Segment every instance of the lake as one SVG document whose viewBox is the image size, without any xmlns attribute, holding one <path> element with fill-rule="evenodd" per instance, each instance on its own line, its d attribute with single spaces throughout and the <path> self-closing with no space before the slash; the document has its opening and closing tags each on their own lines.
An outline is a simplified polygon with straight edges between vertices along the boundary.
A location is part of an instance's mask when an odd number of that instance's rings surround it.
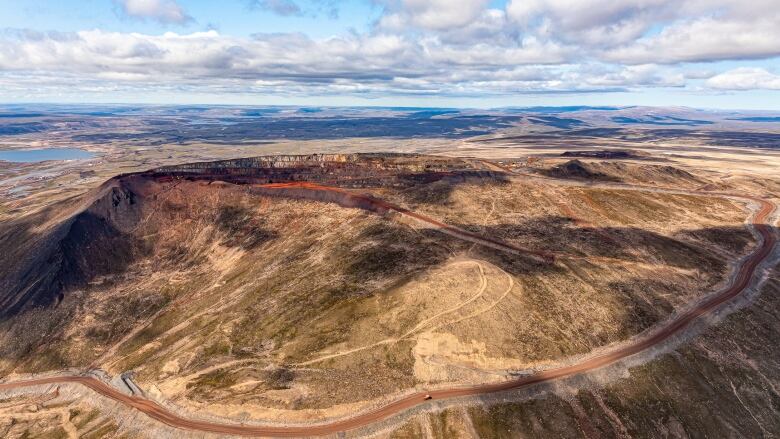
<svg viewBox="0 0 780 439">
<path fill-rule="evenodd" d="M 94 157 L 93 153 L 77 148 L 46 148 L 44 149 L 22 150 L 8 150 L 0 151 L 0 161 L 19 162 L 38 162 L 50 160 L 67 160 L 88 159 Z"/>
</svg>

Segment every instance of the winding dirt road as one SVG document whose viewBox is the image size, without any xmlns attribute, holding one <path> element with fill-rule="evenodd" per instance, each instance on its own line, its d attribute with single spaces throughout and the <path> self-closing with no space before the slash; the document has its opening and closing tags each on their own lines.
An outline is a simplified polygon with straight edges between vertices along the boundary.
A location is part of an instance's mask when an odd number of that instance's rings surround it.
<svg viewBox="0 0 780 439">
<path fill-rule="evenodd" d="M 550 369 L 509 381 L 489 384 L 448 388 L 414 393 L 391 402 L 383 406 L 345 419 L 319 424 L 295 426 L 270 426 L 231 424 L 190 419 L 178 415 L 150 400 L 125 394 L 98 379 L 87 376 L 60 376 L 5 383 L 0 384 L 0 391 L 10 390 L 33 386 L 67 383 L 77 383 L 87 387 L 100 394 L 138 410 L 156 420 L 173 427 L 204 432 L 249 436 L 297 437 L 332 434 L 365 426 L 385 419 L 400 412 L 425 403 L 430 399 L 437 400 L 459 397 L 474 396 L 526 387 L 594 370 L 606 366 L 653 347 L 679 333 L 700 318 L 713 313 L 718 307 L 736 297 L 749 286 L 758 266 L 770 255 L 777 240 L 773 228 L 766 222 L 776 207 L 771 202 L 752 197 L 709 193 L 713 195 L 736 197 L 760 203 L 760 210 L 752 217 L 752 223 L 762 238 L 760 246 L 742 262 L 728 287 L 700 302 L 690 309 L 678 315 L 661 326 L 639 338 L 602 354 L 586 358 L 571 365 Z M 404 209 L 403 213 L 443 227 L 447 225 Z M 388 209 L 400 211 L 398 207 L 387 204 Z M 377 202 L 375 198 L 365 197 L 373 203 Z M 326 190 L 321 185 L 317 190 Z"/>
</svg>

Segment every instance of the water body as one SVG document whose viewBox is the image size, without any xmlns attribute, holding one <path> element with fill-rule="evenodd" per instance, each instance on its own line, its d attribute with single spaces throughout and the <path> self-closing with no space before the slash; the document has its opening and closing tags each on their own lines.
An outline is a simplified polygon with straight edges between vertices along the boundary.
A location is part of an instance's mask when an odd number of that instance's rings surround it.
<svg viewBox="0 0 780 439">
<path fill-rule="evenodd" d="M 739 118 L 731 118 L 727 120 L 731 120 L 744 121 L 755 122 L 765 122 L 769 123 L 780 122 L 780 117 L 743 117 Z"/>
<path fill-rule="evenodd" d="M 23 150 L 10 150 L 0 151 L 0 160 L 12 162 L 38 162 L 50 160 L 80 160 L 92 158 L 96 154 L 77 148 L 47 148 L 43 149 Z"/>
</svg>

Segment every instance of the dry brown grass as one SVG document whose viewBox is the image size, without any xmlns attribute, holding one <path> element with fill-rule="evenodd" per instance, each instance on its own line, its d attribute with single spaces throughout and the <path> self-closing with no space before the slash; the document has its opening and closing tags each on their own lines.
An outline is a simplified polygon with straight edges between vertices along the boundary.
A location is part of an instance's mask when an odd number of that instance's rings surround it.
<svg viewBox="0 0 780 439">
<path fill-rule="evenodd" d="M 140 385 L 156 396 L 199 410 L 228 412 L 240 406 L 252 416 L 302 418 L 345 404 L 362 403 L 420 385 L 498 380 L 515 371 L 543 366 L 626 339 L 652 326 L 723 280 L 728 263 L 749 249 L 754 240 L 742 225 L 746 214 L 742 206 L 722 198 L 557 185 L 553 182 L 520 179 L 474 179 L 447 188 L 435 183 L 410 189 L 375 189 L 373 194 L 479 234 L 527 248 L 558 251 L 558 261 L 552 265 L 463 241 L 393 215 L 381 216 L 328 203 L 263 197 L 240 186 L 207 182 L 134 183 L 138 221 L 125 229 L 150 249 L 113 276 L 97 276 L 78 294 L 69 295 L 58 308 L 36 311 L 34 318 L 58 323 L 31 336 L 48 335 L 46 346 L 32 344 L 16 351 L 2 366 L 7 370 L 41 370 L 45 368 L 99 366 L 113 373 L 134 369 Z M 10 341 L 33 315 L 24 314 L 4 324 L 0 337 Z"/>
</svg>

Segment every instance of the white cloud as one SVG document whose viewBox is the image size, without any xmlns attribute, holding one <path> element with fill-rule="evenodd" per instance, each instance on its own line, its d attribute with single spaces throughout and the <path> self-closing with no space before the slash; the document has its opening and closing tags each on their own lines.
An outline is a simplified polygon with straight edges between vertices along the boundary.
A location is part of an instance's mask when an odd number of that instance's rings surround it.
<svg viewBox="0 0 780 439">
<path fill-rule="evenodd" d="M 691 62 L 769 58 L 780 55 L 780 10 L 776 0 L 754 0 L 747 3 L 741 0 L 614 0 L 607 2 L 599 0 L 510 0 L 506 9 L 508 20 L 524 32 L 578 46 L 581 51 L 601 60 L 633 64 Z"/>
<path fill-rule="evenodd" d="M 453 45 L 447 44 L 436 38 L 424 39 L 420 42 L 429 60 L 442 64 L 464 66 L 468 65 L 487 66 L 510 66 L 534 64 L 560 64 L 565 63 L 571 54 L 567 49 L 553 42 L 543 42 L 531 36 L 516 43 L 504 46 L 480 41 L 474 44 L 468 45 L 457 44 Z"/>
<path fill-rule="evenodd" d="M 686 76 L 681 72 L 651 64 L 642 65 L 628 66 L 615 71 L 607 71 L 603 73 L 592 72 L 585 80 L 592 86 L 630 86 L 653 87 L 683 87 L 686 83 Z"/>
<path fill-rule="evenodd" d="M 341 36 L 315 40 L 302 33 L 260 34 L 242 38 L 212 32 L 152 35 L 95 30 L 66 33 L 44 33 L 29 31 L 0 31 L 0 78 L 31 78 L 36 81 L 54 83 L 59 73 L 93 87 L 171 87 L 213 89 L 236 92 L 308 93 L 495 94 L 632 90 L 653 87 L 699 87 L 703 82 L 710 88 L 733 89 L 776 88 L 776 75 L 755 67 L 725 72 L 710 60 L 758 60 L 780 55 L 780 15 L 773 0 L 753 0 L 748 7 L 737 0 L 620 0 L 511 0 L 504 9 L 492 8 L 490 0 L 373 0 L 384 7 L 376 23 L 367 32 L 352 31 Z M 180 23 L 190 18 L 174 0 L 116 0 L 129 16 Z M 257 5 L 283 13 L 310 15 L 310 5 L 337 6 L 336 0 L 252 0 Z M 308 6 L 302 13 L 298 5 Z"/>
<path fill-rule="evenodd" d="M 604 54 L 603 58 L 611 61 L 629 63 L 648 63 L 708 62 L 722 60 L 760 59 L 780 56 L 780 20 L 773 17 L 745 21 L 708 18 L 677 23 L 663 30 L 660 34 L 642 39 L 618 49 L 614 49 Z"/>
<path fill-rule="evenodd" d="M 714 89 L 725 90 L 755 90 L 759 89 L 770 90 L 780 90 L 780 75 L 773 74 L 762 68 L 738 68 L 713 76 L 705 82 L 707 86 Z"/>
<path fill-rule="evenodd" d="M 388 29 L 398 29 L 410 25 L 429 30 L 446 30 L 467 25 L 478 18 L 490 0 L 458 0 L 456 4 L 451 0 L 385 0 L 386 12 L 379 24 Z"/>
<path fill-rule="evenodd" d="M 150 19 L 166 23 L 176 23 L 181 24 L 189 21 L 192 19 L 175 0 L 117 0 L 118 4 L 125 15 L 136 18 L 145 19 Z"/>
<path fill-rule="evenodd" d="M 510 0 L 504 9 L 490 9 L 488 0 L 462 0 L 455 3 L 450 0 L 374 0 L 386 6 L 374 31 L 431 35 L 448 44 L 463 46 L 489 44 L 499 49 L 515 49 L 527 41 L 534 41 L 541 45 L 562 48 L 568 53 L 578 55 L 568 60 L 589 59 L 628 64 L 707 62 L 724 60 L 762 59 L 780 56 L 780 10 L 776 0 L 753 0 L 746 4 L 743 0 L 568 0 Z"/>
<path fill-rule="evenodd" d="M 301 34 L 261 34 L 248 38 L 226 36 L 214 31 L 181 34 L 170 32 L 160 35 L 150 35 L 92 30 L 73 33 L 47 33 L 23 32 L 0 34 L 0 69 L 5 75 L 25 73 L 42 81 L 50 81 L 58 75 L 65 75 L 95 85 L 151 88 L 175 84 L 179 87 L 228 89 L 236 92 L 265 90 L 276 93 L 424 93 L 485 94 L 525 92 L 558 92 L 622 88 L 638 86 L 678 86 L 677 77 L 669 72 L 638 66 L 619 72 L 608 69 L 577 72 L 577 66 L 564 63 L 570 55 L 563 46 L 529 37 L 508 48 L 481 42 L 470 45 L 450 44 L 434 36 L 416 39 L 399 34 L 360 34 L 316 40 Z"/>
<path fill-rule="evenodd" d="M 606 2 L 599 0 L 511 0 L 507 6 L 507 14 L 511 21 L 525 29 L 545 33 L 549 37 L 586 45 L 612 46 L 631 41 L 643 35 L 655 23 L 673 16 L 673 11 L 677 2 L 670 0 L 614 0 Z"/>
</svg>

